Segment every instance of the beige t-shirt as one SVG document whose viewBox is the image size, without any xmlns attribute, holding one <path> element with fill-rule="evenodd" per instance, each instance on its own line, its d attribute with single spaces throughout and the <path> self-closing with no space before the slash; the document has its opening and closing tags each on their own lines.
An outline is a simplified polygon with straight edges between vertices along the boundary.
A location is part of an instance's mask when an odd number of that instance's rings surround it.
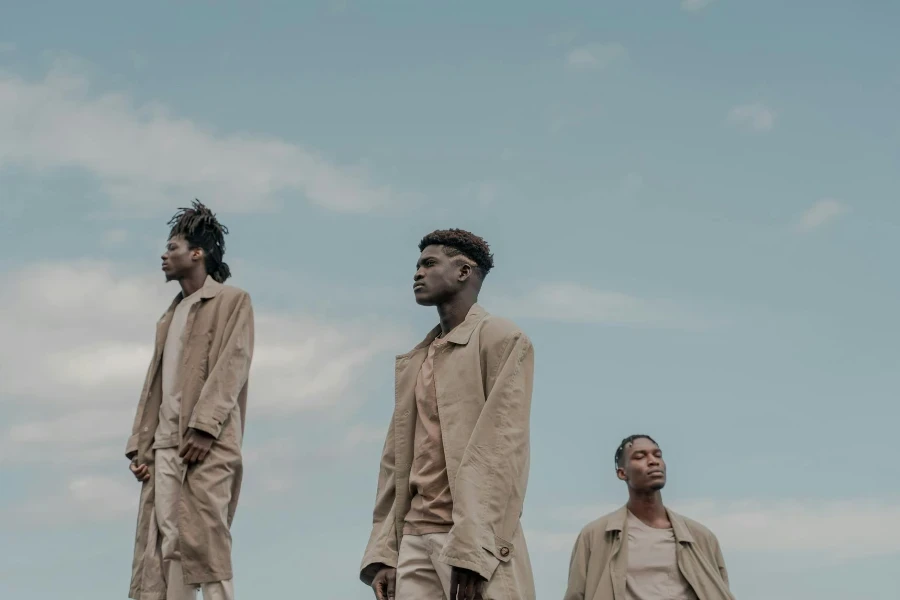
<svg viewBox="0 0 900 600">
<path fill-rule="evenodd" d="M 186 298 L 182 299 L 176 307 L 168 329 L 162 356 L 162 400 L 159 413 L 159 424 L 155 433 L 153 449 L 178 447 L 180 440 L 180 424 L 181 390 L 175 389 L 179 374 L 179 367 L 182 361 L 184 331 L 191 306 L 200 300 L 200 289 Z"/>
<path fill-rule="evenodd" d="M 445 343 L 443 339 L 436 339 L 430 346 L 418 376 L 415 391 L 417 414 L 414 442 L 414 454 L 409 483 L 411 495 L 411 507 L 405 518 L 404 535 L 420 535 L 449 532 L 453 525 L 452 518 L 453 503 L 451 497 L 438 410 L 434 377 L 434 355 L 436 348 Z"/>
<path fill-rule="evenodd" d="M 658 529 L 650 527 L 629 512 L 627 517 L 628 551 L 628 561 L 626 579 L 626 600 L 698 600 L 697 596 L 678 568 L 676 549 L 677 543 L 672 529 Z"/>
</svg>

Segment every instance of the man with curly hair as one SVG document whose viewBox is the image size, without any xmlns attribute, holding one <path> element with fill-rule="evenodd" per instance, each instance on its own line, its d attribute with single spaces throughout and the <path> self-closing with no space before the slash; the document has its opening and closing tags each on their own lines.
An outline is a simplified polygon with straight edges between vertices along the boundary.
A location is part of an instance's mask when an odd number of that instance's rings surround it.
<svg viewBox="0 0 900 600">
<path fill-rule="evenodd" d="M 436 231 L 422 238 L 412 291 L 418 304 L 436 307 L 440 322 L 412 352 L 396 357 L 395 406 L 382 455 L 371 534 L 361 566 L 361 580 L 372 587 L 378 600 L 448 599 L 453 600 L 533 600 L 535 596 L 530 560 L 520 522 L 529 473 L 529 426 L 533 376 L 534 352 L 530 339 L 511 321 L 488 314 L 477 302 L 484 279 L 494 265 L 488 243 L 467 231 L 453 229 Z"/>
<path fill-rule="evenodd" d="M 191 208 L 180 210 L 170 221 L 171 228 L 161 264 L 167 281 L 177 281 L 181 290 L 157 325 L 155 348 L 126 449 L 132 473 L 142 484 L 129 598 L 147 600 L 193 600 L 199 587 L 205 600 L 234 600 L 230 529 L 236 508 L 243 474 L 241 447 L 246 413 L 247 385 L 254 344 L 254 320 L 250 296 L 243 290 L 224 284 L 231 272 L 223 260 L 227 230 L 207 207 L 196 200 Z"/>
<path fill-rule="evenodd" d="M 588 524 L 578 536 L 571 555 L 568 586 L 563 600 L 735 600 L 729 589 L 729 579 L 720 545 L 715 535 L 704 526 L 667 508 L 663 503 L 661 494 L 666 482 L 666 464 L 659 446 L 649 435 L 637 434 L 625 438 L 617 448 L 614 459 L 617 477 L 627 485 L 629 498 L 625 506 Z"/>
</svg>

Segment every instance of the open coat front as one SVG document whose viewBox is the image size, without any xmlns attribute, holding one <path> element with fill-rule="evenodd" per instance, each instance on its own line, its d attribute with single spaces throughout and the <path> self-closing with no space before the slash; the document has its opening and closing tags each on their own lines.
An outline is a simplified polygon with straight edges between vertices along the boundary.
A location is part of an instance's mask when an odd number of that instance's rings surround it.
<svg viewBox="0 0 900 600">
<path fill-rule="evenodd" d="M 200 293 L 200 301 L 191 307 L 184 330 L 184 347 L 176 389 L 181 391 L 180 448 L 188 427 L 202 430 L 217 438 L 204 461 L 189 466 L 183 482 L 179 507 L 179 547 L 186 584 L 193 584 L 232 579 L 230 526 L 237 506 L 242 477 L 241 445 L 246 414 L 247 385 L 254 340 L 253 312 L 249 295 L 242 290 L 207 279 Z M 154 452 L 152 448 L 162 400 L 161 359 L 169 326 L 176 306 L 181 299 L 180 294 L 157 324 L 155 348 L 138 406 L 131 436 L 127 442 L 126 456 L 149 466 L 151 477 L 142 484 L 129 598 L 143 600 L 165 600 L 166 590 L 159 537 L 154 510 Z"/>
<path fill-rule="evenodd" d="M 589 523 L 581 531 L 574 545 L 571 557 L 568 584 L 563 600 L 626 600 L 626 579 L 628 568 L 628 557 L 627 508 L 623 507 L 615 512 Z M 675 537 L 677 566 L 700 600 L 735 600 L 729 589 L 729 581 L 724 559 L 718 540 L 711 531 L 699 523 L 666 509 Z"/>
<path fill-rule="evenodd" d="M 438 561 L 477 572 L 488 581 L 484 596 L 485 600 L 533 600 L 535 596 L 531 566 L 520 522 L 529 473 L 529 436 L 534 354 L 530 339 L 511 321 L 491 316 L 476 304 L 436 351 L 434 358 L 434 378 L 449 482 L 453 503 L 453 526 Z M 380 564 L 397 567 L 399 545 L 411 499 L 409 480 L 413 460 L 416 417 L 415 383 L 429 346 L 441 331 L 438 326 L 412 352 L 396 358 L 395 407 L 383 452 L 371 535 L 361 566 L 361 580 L 370 585 Z"/>
</svg>

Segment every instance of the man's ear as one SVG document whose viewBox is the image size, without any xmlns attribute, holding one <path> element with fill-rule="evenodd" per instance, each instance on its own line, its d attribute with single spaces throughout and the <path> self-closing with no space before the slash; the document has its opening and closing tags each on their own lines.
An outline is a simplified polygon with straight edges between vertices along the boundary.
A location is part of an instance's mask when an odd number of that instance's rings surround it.
<svg viewBox="0 0 900 600">
<path fill-rule="evenodd" d="M 474 270 L 472 266 L 466 262 L 462 262 L 460 266 L 460 270 L 459 281 L 467 281 L 473 274 Z"/>
</svg>

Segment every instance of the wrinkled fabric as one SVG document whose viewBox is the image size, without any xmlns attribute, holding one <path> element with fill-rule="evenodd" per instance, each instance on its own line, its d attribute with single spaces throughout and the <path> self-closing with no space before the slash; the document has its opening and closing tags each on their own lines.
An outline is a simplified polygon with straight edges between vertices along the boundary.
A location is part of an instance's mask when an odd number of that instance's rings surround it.
<svg viewBox="0 0 900 600">
<path fill-rule="evenodd" d="M 183 333 L 184 347 L 176 387 L 181 393 L 178 451 L 182 448 L 188 427 L 205 431 L 216 438 L 206 459 L 188 467 L 182 484 L 178 507 L 178 545 L 185 584 L 202 584 L 233 579 L 230 528 L 237 507 L 243 471 L 241 450 L 246 412 L 248 377 L 253 352 L 254 334 L 253 312 L 250 297 L 245 291 L 221 284 L 208 277 L 200 292 L 200 300 L 190 308 Z M 161 359 L 168 329 L 176 307 L 183 297 L 179 294 L 158 323 L 154 352 L 139 401 L 131 434 L 126 446 L 126 456 L 148 466 L 151 477 L 142 484 L 139 506 L 129 598 L 142 600 L 166 600 L 166 587 L 161 538 L 154 510 L 155 486 L 155 459 L 153 445 L 162 399 Z"/>
<path fill-rule="evenodd" d="M 660 529 L 651 527 L 629 512 L 627 519 L 628 562 L 626 572 L 626 600 L 698 600 L 696 595 L 679 570 L 677 562 L 677 543 L 673 528 Z"/>
<path fill-rule="evenodd" d="M 161 368 L 162 386 L 162 397 L 158 424 L 154 438 L 153 449 L 177 448 L 180 440 L 180 412 L 181 398 L 178 387 L 179 369 L 183 357 L 184 339 L 184 330 L 191 307 L 200 300 L 201 289 L 179 302 L 176 306 L 165 337 Z"/>
<path fill-rule="evenodd" d="M 419 535 L 449 532 L 452 527 L 452 497 L 450 492 L 443 447 L 442 433 L 434 382 L 434 354 L 441 340 L 437 339 L 431 344 L 418 376 L 415 392 L 417 414 L 414 438 L 415 449 L 410 478 L 411 505 L 405 519 L 404 535 Z"/>
<path fill-rule="evenodd" d="M 197 595 L 197 584 L 185 584 L 180 553 L 177 546 L 178 538 L 178 507 L 182 484 L 185 473 L 184 463 L 178 455 L 176 448 L 162 448 L 155 451 L 155 491 L 154 510 L 161 540 L 163 570 L 166 575 L 167 600 L 194 600 Z M 228 580 L 201 584 L 203 600 L 218 599 L 233 600 L 234 596 L 232 582 Z"/>
<path fill-rule="evenodd" d="M 477 304 L 472 307 L 464 321 L 446 336 L 446 343 L 437 348 L 434 358 L 434 377 L 448 478 L 453 502 L 452 527 L 436 561 L 476 572 L 488 582 L 486 593 L 499 600 L 532 600 L 535 596 L 532 569 L 520 520 L 527 486 L 530 460 L 530 415 L 535 354 L 530 340 L 512 321 L 492 316 Z M 411 501 L 409 485 L 416 419 L 415 384 L 429 345 L 440 333 L 439 325 L 412 351 L 395 359 L 395 406 L 383 450 L 371 534 L 360 568 L 360 580 L 369 585 L 382 564 L 397 568 L 404 523 Z"/>
<path fill-rule="evenodd" d="M 570 561 L 568 584 L 564 600 L 627 600 L 626 581 L 628 565 L 628 538 L 627 507 L 622 507 L 617 511 L 594 521 L 583 528 L 575 542 Z M 676 543 L 676 559 L 678 568 L 697 596 L 703 600 L 735 600 L 729 589 L 728 576 L 723 555 L 716 536 L 703 525 L 667 509 Z"/>
</svg>

